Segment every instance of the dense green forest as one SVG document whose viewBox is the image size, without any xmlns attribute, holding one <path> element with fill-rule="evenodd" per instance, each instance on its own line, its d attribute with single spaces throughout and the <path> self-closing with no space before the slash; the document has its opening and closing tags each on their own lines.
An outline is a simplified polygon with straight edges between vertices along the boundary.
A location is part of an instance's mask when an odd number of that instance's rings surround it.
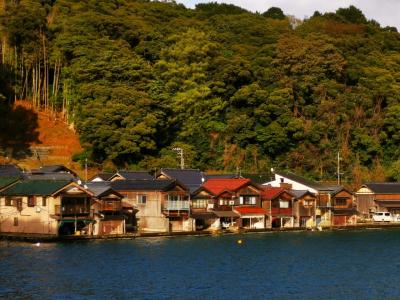
<svg viewBox="0 0 400 300">
<path fill-rule="evenodd" d="M 84 151 L 74 158 L 111 166 L 138 168 L 177 167 L 177 155 L 171 149 L 178 146 L 184 149 L 186 163 L 188 167 L 231 171 L 239 168 L 246 172 L 264 172 L 272 167 L 291 170 L 324 180 L 336 178 L 336 153 L 341 152 L 344 176 L 347 180 L 400 179 L 400 35 L 394 27 L 382 28 L 375 20 L 367 20 L 361 11 L 352 6 L 325 14 L 317 13 L 302 22 L 294 22 L 278 8 L 272 8 L 265 12 L 253 13 L 232 5 L 211 3 L 198 5 L 193 10 L 170 1 L 98 0 L 6 0 L 1 3 L 0 112 L 7 119 L 6 111 L 14 99 L 29 99 L 37 108 L 60 112 L 79 134 Z"/>
</svg>

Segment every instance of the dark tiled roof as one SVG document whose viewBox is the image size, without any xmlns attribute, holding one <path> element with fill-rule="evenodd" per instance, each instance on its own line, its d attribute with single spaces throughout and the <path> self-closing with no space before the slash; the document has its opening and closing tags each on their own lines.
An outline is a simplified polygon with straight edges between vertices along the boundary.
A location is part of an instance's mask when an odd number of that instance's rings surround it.
<svg viewBox="0 0 400 300">
<path fill-rule="evenodd" d="M 105 181 L 108 181 L 114 174 L 115 173 L 110 173 L 102 172 L 104 173 L 99 173 L 92 177 L 90 180 L 92 180 L 97 177 Z"/>
<path fill-rule="evenodd" d="M 205 174 L 204 176 L 206 180 L 211 179 L 231 179 L 238 178 L 240 177 L 236 174 Z"/>
<path fill-rule="evenodd" d="M 149 190 L 162 191 L 166 191 L 175 186 L 178 183 L 174 180 L 116 180 L 118 181 L 109 182 L 110 186 L 115 190 L 118 191 L 141 190 Z"/>
<path fill-rule="evenodd" d="M 178 169 L 162 168 L 161 173 L 171 179 L 175 179 L 181 183 L 185 186 L 192 192 L 199 188 L 202 184 L 203 182 L 203 178 L 205 181 L 205 177 L 201 171 L 197 169 Z"/>
<path fill-rule="evenodd" d="M 31 174 L 24 174 L 24 178 L 31 180 L 59 180 L 74 181 L 75 179 L 74 175 L 69 173 L 33 173 Z"/>
<path fill-rule="evenodd" d="M 288 191 L 290 192 L 290 193 L 295 196 L 296 199 L 301 198 L 307 194 L 313 194 L 307 190 L 294 190 L 292 189 Z"/>
<path fill-rule="evenodd" d="M 100 198 L 114 193 L 115 194 L 118 196 L 122 197 L 122 195 L 121 195 L 117 192 L 110 186 L 110 182 L 90 182 L 85 184 L 85 188 L 89 189 L 93 193 L 95 197 Z"/>
<path fill-rule="evenodd" d="M 17 182 L 20 178 L 21 177 L 0 177 L 0 190 L 8 186 L 13 183 Z"/>
<path fill-rule="evenodd" d="M 70 184 L 70 181 L 65 181 L 43 180 L 25 180 L 20 182 L 1 192 L 0 195 L 11 196 L 25 196 L 32 195 L 47 196 L 51 195 L 57 191 Z"/>
<path fill-rule="evenodd" d="M 313 181 L 297 175 L 293 173 L 289 172 L 275 171 L 275 174 L 289 179 L 304 185 L 312 188 L 319 191 L 332 191 L 337 189 L 337 186 L 333 186 L 327 185 Z"/>
<path fill-rule="evenodd" d="M 45 165 L 36 170 L 33 170 L 32 173 L 70 173 L 76 176 L 76 173 L 70 169 L 63 165 Z"/>
<path fill-rule="evenodd" d="M 375 193 L 378 194 L 400 194 L 400 183 L 396 183 L 367 183 L 362 186 L 365 186 Z"/>
<path fill-rule="evenodd" d="M 0 177 L 4 177 L 2 176 L 9 177 L 20 176 L 23 174 L 21 169 L 17 166 L 13 164 L 6 164 L 4 165 L 0 165 Z"/>
<path fill-rule="evenodd" d="M 152 180 L 153 178 L 152 174 L 151 176 L 147 171 L 119 171 L 114 175 L 119 175 L 125 179 L 126 180 Z"/>
</svg>

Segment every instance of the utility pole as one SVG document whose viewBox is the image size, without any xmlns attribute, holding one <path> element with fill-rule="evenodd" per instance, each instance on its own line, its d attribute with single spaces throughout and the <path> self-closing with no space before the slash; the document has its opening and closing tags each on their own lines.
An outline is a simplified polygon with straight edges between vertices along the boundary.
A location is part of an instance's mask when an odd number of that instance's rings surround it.
<svg viewBox="0 0 400 300">
<path fill-rule="evenodd" d="M 85 158 L 85 183 L 87 183 L 88 179 L 88 160 L 89 159 Z"/>
<path fill-rule="evenodd" d="M 176 147 L 172 149 L 173 151 L 177 152 L 177 153 L 180 157 L 180 166 L 182 170 L 185 168 L 184 155 L 184 151 L 183 149 L 179 147 Z"/>
<path fill-rule="evenodd" d="M 340 161 L 342 158 L 340 157 L 340 153 L 338 150 L 337 157 L 337 182 L 339 186 L 341 182 L 341 180 L 340 175 L 341 177 L 340 168 Z"/>
</svg>

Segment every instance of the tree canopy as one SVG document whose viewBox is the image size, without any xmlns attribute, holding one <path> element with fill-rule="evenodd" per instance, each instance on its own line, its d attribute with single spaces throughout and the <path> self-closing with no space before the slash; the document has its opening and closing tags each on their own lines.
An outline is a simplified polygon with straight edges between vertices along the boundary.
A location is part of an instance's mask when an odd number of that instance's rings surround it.
<svg viewBox="0 0 400 300">
<path fill-rule="evenodd" d="M 271 167 L 292 169 L 319 179 L 335 179 L 337 151 L 343 156 L 344 178 L 372 180 L 377 170 L 385 170 L 388 178 L 398 179 L 400 155 L 399 146 L 400 82 L 400 34 L 393 28 L 381 28 L 377 22 L 367 19 L 359 9 L 353 6 L 325 14 L 317 13 L 294 28 L 280 7 L 272 7 L 264 13 L 253 13 L 233 5 L 213 3 L 199 4 L 193 10 L 171 1 L 121 0 L 78 1 L 72 0 L 38 1 L 37 0 L 5 1 L 0 14 L 1 59 L 0 78 L 0 112 L 5 115 L 14 98 L 29 99 L 37 107 L 61 112 L 67 121 L 74 126 L 79 134 L 84 151 L 76 159 L 87 158 L 94 163 L 135 168 L 150 168 L 178 166 L 176 154 L 170 149 L 177 147 L 184 149 L 189 167 L 233 171 L 238 167 L 247 172 L 263 172 Z"/>
</svg>

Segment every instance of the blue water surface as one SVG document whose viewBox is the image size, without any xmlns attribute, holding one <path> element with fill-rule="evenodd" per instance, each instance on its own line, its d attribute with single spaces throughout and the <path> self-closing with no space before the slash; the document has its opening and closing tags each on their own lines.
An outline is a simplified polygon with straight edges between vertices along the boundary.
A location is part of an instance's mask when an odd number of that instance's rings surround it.
<svg viewBox="0 0 400 300">
<path fill-rule="evenodd" d="M 350 299 L 400 299 L 400 230 L 365 230 L 359 231 L 325 232 L 296 232 L 197 237 L 151 238 L 142 239 L 48 244 L 37 246 L 33 244 L 0 242 L 0 298 L 67 299 Z M 238 244 L 240 238 L 244 243 Z"/>
</svg>

